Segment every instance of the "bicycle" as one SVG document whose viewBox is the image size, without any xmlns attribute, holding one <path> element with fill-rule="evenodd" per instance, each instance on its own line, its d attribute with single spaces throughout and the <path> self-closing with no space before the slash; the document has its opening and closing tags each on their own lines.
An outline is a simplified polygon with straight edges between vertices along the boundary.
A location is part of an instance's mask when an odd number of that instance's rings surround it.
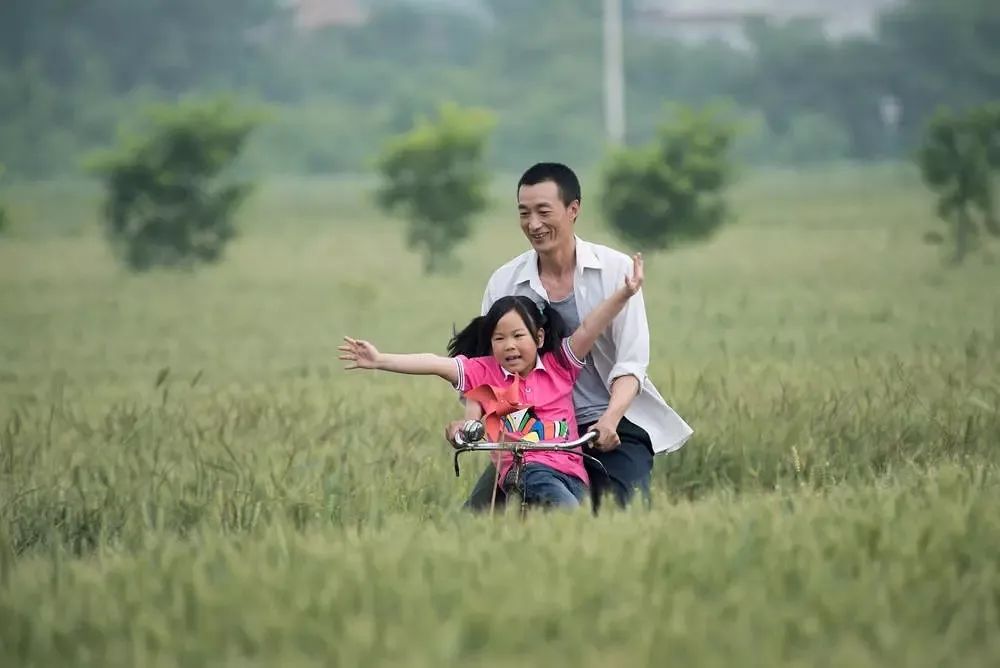
<svg viewBox="0 0 1000 668">
<path fill-rule="evenodd" d="M 524 457 L 526 453 L 543 451 L 554 452 L 567 452 L 581 457 L 595 464 L 606 474 L 603 464 L 594 457 L 576 449 L 588 444 L 595 440 L 598 434 L 592 431 L 572 441 L 560 442 L 537 442 L 520 440 L 493 442 L 482 441 L 485 436 L 485 428 L 482 422 L 471 420 L 465 423 L 461 429 L 456 432 L 453 442 L 455 448 L 454 457 L 454 468 L 456 477 L 460 477 L 459 456 L 467 452 L 510 452 L 513 457 L 511 471 L 513 475 L 513 482 L 510 486 L 515 496 L 520 496 L 520 513 L 523 518 L 529 506 L 523 492 L 523 481 Z M 498 466 L 490 507 L 490 514 L 495 510 L 496 491 L 500 483 Z"/>
</svg>

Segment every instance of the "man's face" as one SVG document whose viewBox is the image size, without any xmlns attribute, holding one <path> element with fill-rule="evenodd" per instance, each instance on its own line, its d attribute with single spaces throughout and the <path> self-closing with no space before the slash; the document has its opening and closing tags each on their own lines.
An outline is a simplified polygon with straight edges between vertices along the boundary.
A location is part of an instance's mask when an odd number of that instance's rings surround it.
<svg viewBox="0 0 1000 668">
<path fill-rule="evenodd" d="M 521 228 L 534 249 L 538 252 L 546 252 L 571 243 L 574 236 L 574 223 L 579 211 L 579 202 L 575 200 L 566 207 L 560 198 L 558 186 L 553 181 L 545 181 L 537 184 L 521 186 L 518 193 L 518 207 Z"/>
</svg>

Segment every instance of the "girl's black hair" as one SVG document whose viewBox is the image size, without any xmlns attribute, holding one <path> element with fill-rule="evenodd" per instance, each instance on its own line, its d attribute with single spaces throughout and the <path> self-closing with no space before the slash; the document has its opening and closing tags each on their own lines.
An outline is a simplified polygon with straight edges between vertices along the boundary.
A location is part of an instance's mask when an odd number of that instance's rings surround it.
<svg viewBox="0 0 1000 668">
<path fill-rule="evenodd" d="M 546 301 L 540 309 L 531 298 L 524 296 L 505 296 L 496 301 L 485 315 L 475 318 L 462 330 L 453 335 L 448 345 L 448 356 L 463 355 L 469 357 L 477 357 L 492 356 L 492 337 L 499 321 L 503 316 L 512 310 L 517 312 L 533 336 L 541 329 L 544 331 L 544 340 L 538 351 L 539 354 L 556 350 L 563 338 L 570 334 L 564 320 Z"/>
</svg>

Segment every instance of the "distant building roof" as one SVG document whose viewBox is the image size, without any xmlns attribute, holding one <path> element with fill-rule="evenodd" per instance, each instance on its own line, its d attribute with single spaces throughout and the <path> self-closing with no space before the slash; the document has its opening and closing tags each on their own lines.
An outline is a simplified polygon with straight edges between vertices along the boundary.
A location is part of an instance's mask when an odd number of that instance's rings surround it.
<svg viewBox="0 0 1000 668">
<path fill-rule="evenodd" d="M 301 29 L 310 30 L 339 25 L 355 26 L 364 25 L 373 11 L 381 7 L 396 5 L 407 5 L 424 12 L 445 11 L 470 17 L 486 24 L 493 24 L 494 17 L 487 3 L 482 0 L 284 0 L 285 5 L 293 11 L 296 26 Z"/>
<path fill-rule="evenodd" d="M 900 4 L 903 0 L 636 0 L 634 7 L 635 14 L 641 25 L 676 37 L 698 41 L 710 38 L 721 38 L 727 41 L 738 41 L 742 33 L 742 23 L 749 18 L 765 18 L 780 22 L 797 19 L 817 19 L 828 35 L 835 38 L 858 34 L 871 34 L 874 30 L 879 14 L 892 6 Z"/>
<path fill-rule="evenodd" d="M 286 4 L 293 10 L 295 23 L 297 27 L 303 30 L 313 30 L 333 26 L 357 26 L 362 25 L 367 21 L 368 15 L 357 0 L 286 0 Z"/>
</svg>

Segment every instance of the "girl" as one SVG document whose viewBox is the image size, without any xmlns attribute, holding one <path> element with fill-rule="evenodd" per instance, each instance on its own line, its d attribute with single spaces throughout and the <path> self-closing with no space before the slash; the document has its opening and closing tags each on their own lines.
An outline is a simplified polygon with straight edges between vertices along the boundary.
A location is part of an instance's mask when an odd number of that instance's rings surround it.
<svg viewBox="0 0 1000 668">
<path fill-rule="evenodd" d="M 633 274 L 618 291 L 594 309 L 568 338 L 561 318 L 547 303 L 541 308 L 526 296 L 506 296 L 495 302 L 486 315 L 478 317 L 449 341 L 449 358 L 430 354 L 382 354 L 369 342 L 345 337 L 345 343 L 338 348 L 346 369 L 372 369 L 419 375 L 436 375 L 452 383 L 466 398 L 482 404 L 489 440 L 567 441 L 578 438 L 571 391 L 587 354 L 598 337 L 642 285 L 644 277 L 641 254 L 633 255 Z M 532 505 L 577 507 L 585 496 L 588 480 L 581 456 L 568 452 L 530 452 L 524 456 L 523 491 L 525 501 Z M 497 467 L 500 491 L 509 491 L 512 454 L 503 452 Z"/>
</svg>

